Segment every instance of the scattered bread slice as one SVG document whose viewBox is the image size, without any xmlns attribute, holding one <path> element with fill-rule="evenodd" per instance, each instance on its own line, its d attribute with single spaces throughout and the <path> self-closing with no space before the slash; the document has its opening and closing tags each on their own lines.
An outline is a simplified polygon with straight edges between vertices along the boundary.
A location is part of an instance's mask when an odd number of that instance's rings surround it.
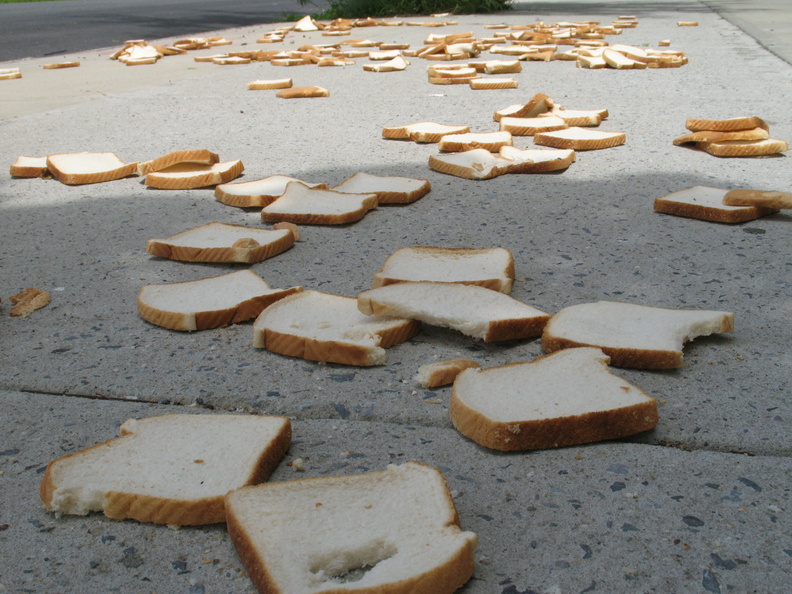
<svg viewBox="0 0 792 594">
<path fill-rule="evenodd" d="M 28 288 L 16 294 L 8 299 L 14 304 L 8 315 L 26 318 L 33 312 L 46 306 L 51 302 L 51 295 L 46 291 L 35 288 Z"/>
<path fill-rule="evenodd" d="M 490 179 L 508 173 L 513 163 L 507 159 L 494 155 L 485 149 L 481 148 L 457 153 L 434 155 L 430 156 L 428 164 L 431 169 L 447 174 L 467 179 L 480 180 Z"/>
<path fill-rule="evenodd" d="M 458 126 L 438 124 L 433 122 L 421 122 L 404 126 L 382 128 L 382 138 L 402 140 L 410 140 L 419 143 L 437 143 L 445 136 L 449 134 L 458 134 L 471 132 L 468 126 Z"/>
<path fill-rule="evenodd" d="M 751 206 L 761 208 L 766 208 L 775 210 L 786 209 L 792 209 L 792 193 L 788 192 L 755 190 L 747 189 L 737 189 L 727 191 L 723 198 L 724 204 L 732 206 Z"/>
<path fill-rule="evenodd" d="M 416 377 L 416 381 L 424 388 L 428 389 L 445 386 L 452 384 L 460 373 L 466 369 L 480 367 L 479 363 L 475 361 L 467 359 L 454 359 L 456 360 L 442 361 L 423 365 L 419 367 Z"/>
<path fill-rule="evenodd" d="M 462 371 L 454 383 L 449 409 L 450 420 L 458 431 L 482 446 L 501 451 L 530 450 L 562 447 L 623 437 L 652 429 L 658 422 L 657 402 L 653 398 L 608 370 L 609 357 L 597 348 L 570 348 L 526 362 L 514 363 L 498 367 Z"/>
<path fill-rule="evenodd" d="M 369 64 L 363 65 L 363 71 L 380 72 L 393 72 L 405 70 L 409 64 L 402 56 L 397 56 L 385 62 L 378 64 Z"/>
<path fill-rule="evenodd" d="M 382 268 L 374 275 L 373 288 L 404 282 L 413 282 L 424 281 L 467 284 L 480 286 L 507 294 L 511 292 L 514 279 L 514 260 L 510 251 L 504 248 L 451 248 L 420 246 L 399 248 L 384 261 Z"/>
<path fill-rule="evenodd" d="M 194 262 L 222 262 L 255 263 L 274 256 L 290 248 L 296 239 L 290 230 L 270 230 L 215 222 L 211 222 L 164 239 L 150 239 L 147 243 L 147 252 L 153 255 L 176 260 Z"/>
<path fill-rule="evenodd" d="M 266 90 L 290 88 L 294 85 L 291 78 L 283 78 L 281 79 L 255 80 L 248 83 L 246 88 L 249 90 Z"/>
<path fill-rule="evenodd" d="M 42 68 L 48 70 L 70 68 L 77 67 L 81 66 L 79 61 L 67 61 L 65 62 L 51 63 L 42 65 Z"/>
<path fill-rule="evenodd" d="M 741 117 L 719 120 L 695 118 L 689 118 L 686 122 L 686 128 L 692 132 L 709 130 L 710 131 L 731 131 L 751 129 L 758 127 L 769 130 L 768 126 L 761 118 L 754 116 Z"/>
<path fill-rule="evenodd" d="M 219 155 L 205 149 L 198 149 L 196 150 L 183 150 L 175 151 L 149 161 L 139 163 L 138 168 L 139 175 L 144 175 L 156 171 L 161 171 L 178 164 L 190 164 L 211 165 L 219 162 Z"/>
<path fill-rule="evenodd" d="M 578 127 L 599 126 L 603 118 L 607 117 L 608 113 L 608 109 L 600 110 L 576 110 L 554 109 L 551 111 L 541 115 L 538 117 L 557 117 L 562 119 L 570 127 Z"/>
<path fill-rule="evenodd" d="M 258 316 L 265 307 L 293 293 L 301 291 L 301 287 L 286 289 L 273 289 L 257 274 L 248 269 L 223 275 L 191 281 L 142 286 L 138 296 L 138 311 L 141 317 L 150 323 L 173 330 L 192 331 L 223 327 L 232 324 L 243 322 Z"/>
<path fill-rule="evenodd" d="M 779 209 L 762 206 L 739 206 L 726 204 L 726 197 L 729 192 L 728 190 L 702 186 L 696 186 L 655 199 L 654 204 L 654 210 L 663 213 L 716 222 L 734 224 L 754 220 L 760 217 L 777 213 Z"/>
<path fill-rule="evenodd" d="M 576 159 L 576 152 L 571 149 L 526 149 L 522 150 L 511 146 L 503 146 L 499 153 L 500 157 L 509 161 L 508 172 L 513 174 L 542 173 L 567 169 Z"/>
<path fill-rule="evenodd" d="M 363 315 L 358 311 L 356 298 L 347 297 L 314 291 L 305 291 L 283 299 L 262 311 L 253 326 L 253 346 L 280 354 L 311 360 L 361 366 L 381 365 L 385 363 L 385 349 L 410 339 L 421 331 L 421 323 L 414 320 L 398 318 L 385 319 Z"/>
<path fill-rule="evenodd" d="M 10 175 L 14 177 L 32 178 L 37 177 L 43 178 L 50 176 L 47 164 L 47 157 L 39 157 L 19 156 L 16 160 L 10 167 Z"/>
<path fill-rule="evenodd" d="M 275 416 L 203 414 L 175 414 L 128 420 L 121 425 L 119 437 L 64 456 L 49 463 L 40 486 L 40 496 L 46 508 L 57 513 L 79 515 L 102 510 L 107 517 L 178 526 L 211 524 L 226 521 L 224 498 L 229 491 L 266 480 L 281 460 L 291 442 L 291 425 L 288 418 Z"/>
<path fill-rule="evenodd" d="M 335 191 L 347 193 L 368 194 L 375 194 L 379 204 L 397 204 L 412 203 L 426 195 L 432 189 L 429 180 L 395 176 L 377 176 L 360 171 L 331 189 Z"/>
<path fill-rule="evenodd" d="M 497 152 L 502 146 L 512 146 L 512 134 L 508 131 L 501 131 L 497 132 L 454 134 L 443 136 L 440 141 L 438 147 L 441 152 L 462 152 L 477 149 L 484 149 L 491 152 Z"/>
<path fill-rule="evenodd" d="M 327 97 L 331 96 L 329 90 L 318 86 L 304 86 L 300 87 L 294 87 L 281 89 L 276 94 L 277 97 L 289 99 L 294 98 L 306 98 Z"/>
<path fill-rule="evenodd" d="M 784 152 L 789 149 L 787 141 L 772 138 L 768 138 L 763 140 L 727 140 L 712 142 L 700 142 L 696 143 L 696 147 L 710 154 L 720 157 L 739 157 L 766 156 Z"/>
<path fill-rule="evenodd" d="M 120 179 L 137 173 L 138 162 L 126 163 L 120 160 L 116 154 L 107 152 L 102 153 L 82 152 L 49 155 L 46 160 L 46 165 L 53 177 L 64 184 L 75 185 L 98 183 Z"/>
<path fill-rule="evenodd" d="M 547 115 L 530 118 L 502 117 L 499 122 L 501 131 L 507 131 L 516 136 L 533 136 L 538 133 L 543 132 L 549 132 L 566 129 L 569 127 L 565 120 L 555 115 Z M 561 147 L 564 148 L 575 148 L 573 147 Z"/>
<path fill-rule="evenodd" d="M 389 466 L 385 471 L 354 475 L 309 478 L 242 488 L 226 496 L 228 531 L 240 557 L 259 592 L 275 594 L 332 592 L 338 594 L 345 592 L 404 594 L 450 594 L 465 584 L 474 573 L 474 551 L 477 545 L 476 534 L 460 530 L 458 514 L 441 472 L 421 463 L 409 462 L 399 466 Z"/>
<path fill-rule="evenodd" d="M 399 316 L 418 320 L 433 325 L 454 329 L 467 335 L 489 342 L 533 338 L 540 335 L 550 316 L 546 313 L 518 301 L 500 292 L 473 285 L 431 282 L 407 282 L 388 285 L 362 292 L 358 296 L 358 308 L 364 315 Z"/>
<path fill-rule="evenodd" d="M 732 131 L 721 131 L 703 130 L 687 134 L 677 138 L 673 142 L 674 145 L 678 145 L 688 143 L 728 141 L 735 140 L 761 140 L 769 138 L 769 133 L 765 128 L 759 127 L 749 129 Z"/>
<path fill-rule="evenodd" d="M 494 121 L 500 121 L 503 117 L 530 118 L 536 117 L 550 110 L 553 104 L 551 99 L 546 95 L 542 93 L 537 93 L 526 104 L 516 104 L 500 110 L 496 111 L 493 116 Z"/>
<path fill-rule="evenodd" d="M 11 68 L 0 68 L 0 80 L 4 80 L 17 79 L 22 78 L 21 69 L 17 67 Z"/>
<path fill-rule="evenodd" d="M 609 357 L 613 366 L 646 369 L 668 369 L 680 367 L 682 363 L 684 343 L 697 337 L 717 333 L 730 332 L 734 329 L 733 313 L 721 311 L 666 309 L 619 302 L 601 301 L 570 306 L 556 313 L 546 325 L 542 338 L 542 346 L 545 351 L 552 352 L 567 348 L 586 346 L 598 347 Z"/>
<path fill-rule="evenodd" d="M 514 78 L 506 77 L 501 78 L 475 78 L 469 81 L 470 88 L 476 90 L 486 90 L 509 89 L 517 88 L 518 82 Z"/>
<path fill-rule="evenodd" d="M 365 194 L 353 194 L 323 189 L 312 189 L 298 182 L 290 182 L 281 196 L 261 210 L 261 217 L 266 222 L 290 222 L 298 224 L 345 224 L 358 221 L 378 205 L 377 195 L 373 193 Z"/>
<path fill-rule="evenodd" d="M 580 150 L 593 150 L 609 148 L 623 144 L 626 140 L 626 134 L 622 133 L 594 130 L 578 127 L 573 127 L 562 130 L 538 133 L 533 137 L 536 144 L 558 148 Z"/>
<path fill-rule="evenodd" d="M 202 188 L 227 183 L 241 175 L 244 166 L 241 160 L 210 164 L 209 165 L 193 163 L 178 163 L 161 170 L 153 171 L 146 176 L 144 184 L 150 187 L 169 190 Z"/>
<path fill-rule="evenodd" d="M 231 206 L 240 207 L 263 207 L 270 204 L 283 195 L 289 183 L 293 182 L 302 184 L 310 188 L 319 189 L 327 189 L 327 184 L 307 182 L 293 177 L 281 175 L 276 175 L 265 178 L 246 182 L 240 182 L 216 185 L 215 196 L 218 201 Z"/>
</svg>

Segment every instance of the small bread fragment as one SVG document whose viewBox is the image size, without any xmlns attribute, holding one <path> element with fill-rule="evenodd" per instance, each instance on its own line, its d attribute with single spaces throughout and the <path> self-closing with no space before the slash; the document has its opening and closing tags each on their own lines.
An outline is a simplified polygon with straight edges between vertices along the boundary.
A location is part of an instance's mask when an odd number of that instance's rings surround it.
<svg viewBox="0 0 792 594">
<path fill-rule="evenodd" d="M 270 483 L 240 489 L 226 496 L 228 531 L 240 557 L 259 592 L 272 594 L 315 593 L 451 594 L 463 586 L 473 575 L 477 535 L 460 530 L 458 514 L 443 476 L 439 470 L 420 463 L 409 462 L 399 466 L 388 466 L 387 470 L 356 475 L 321 477 Z"/>
<path fill-rule="evenodd" d="M 710 154 L 720 157 L 741 157 L 766 156 L 784 152 L 789 149 L 787 141 L 771 138 L 761 140 L 728 140 L 713 142 L 700 142 L 696 143 L 696 147 Z"/>
<path fill-rule="evenodd" d="M 46 160 L 47 168 L 55 179 L 65 184 L 76 185 L 98 183 L 120 179 L 137 173 L 138 163 L 123 163 L 116 154 L 107 152 L 102 153 L 83 152 L 49 155 Z"/>
<path fill-rule="evenodd" d="M 8 299 L 15 304 L 10 310 L 9 315 L 14 316 L 19 316 L 24 318 L 28 317 L 31 313 L 48 305 L 51 301 L 51 297 L 48 292 L 35 288 L 28 288 L 16 294 Z"/>
<path fill-rule="evenodd" d="M 384 319 L 361 314 L 357 307 L 357 299 L 314 291 L 305 291 L 286 298 L 263 310 L 253 325 L 253 346 L 280 354 L 315 361 L 321 361 L 360 366 L 380 365 L 385 363 L 385 349 L 408 340 L 421 331 L 421 323 L 414 320 L 399 318 Z"/>
<path fill-rule="evenodd" d="M 747 116 L 720 120 L 693 118 L 686 119 L 686 128 L 692 132 L 707 130 L 712 131 L 719 131 L 723 132 L 728 131 L 744 130 L 759 127 L 769 131 L 768 125 L 760 118 L 755 116 Z"/>
<path fill-rule="evenodd" d="M 211 222 L 164 239 L 148 239 L 146 251 L 152 255 L 181 261 L 198 262 L 222 262 L 255 263 L 272 257 L 292 247 L 295 239 L 290 230 L 270 230 L 215 222 Z"/>
<path fill-rule="evenodd" d="M 289 231 L 293 235 L 294 241 L 300 241 L 300 236 L 299 231 L 297 225 L 289 222 L 280 222 L 273 225 L 273 229 L 278 230 L 284 229 Z"/>
<path fill-rule="evenodd" d="M 15 177 L 32 178 L 37 177 L 44 178 L 50 175 L 47 166 L 47 157 L 39 157 L 19 156 L 16 160 L 10 167 L 10 176 Z"/>
<path fill-rule="evenodd" d="M 202 188 L 227 183 L 239 176 L 244 171 L 244 166 L 241 160 L 220 163 L 204 164 L 184 162 L 178 163 L 157 171 L 153 171 L 146 176 L 144 184 L 150 187 L 169 190 Z"/>
<path fill-rule="evenodd" d="M 454 359 L 456 360 L 442 361 L 428 364 L 420 366 L 416 376 L 416 380 L 422 387 L 427 389 L 445 386 L 452 384 L 460 373 L 466 369 L 471 368 L 480 368 L 480 363 L 469 359 Z"/>
<path fill-rule="evenodd" d="M 580 150 L 596 150 L 614 147 L 626 143 L 626 133 L 600 131 L 577 127 L 572 127 L 562 130 L 538 133 L 533 137 L 536 144 L 558 148 Z"/>
<path fill-rule="evenodd" d="M 129 419 L 120 426 L 120 436 L 51 461 L 47 466 L 40 488 L 40 496 L 46 508 L 56 513 L 82 515 L 101 510 L 108 518 L 125 519 L 177 526 L 219 523 L 226 520 L 224 497 L 230 491 L 266 480 L 281 460 L 291 441 L 291 422 L 285 417 L 251 415 L 199 414 L 172 414 L 140 419 Z"/>
<path fill-rule="evenodd" d="M 150 323 L 173 330 L 192 331 L 222 327 L 246 321 L 259 315 L 265 307 L 293 293 L 301 291 L 301 286 L 288 289 L 273 289 L 258 275 L 250 270 L 244 270 L 223 275 L 191 281 L 142 286 L 138 296 L 138 311 L 141 317 Z"/>
<path fill-rule="evenodd" d="M 390 127 L 383 128 L 382 133 L 383 138 L 402 140 L 410 140 L 419 143 L 437 143 L 445 136 L 449 134 L 458 134 L 471 132 L 468 126 L 461 126 L 445 125 L 432 122 L 420 122 L 404 126 Z"/>
<path fill-rule="evenodd" d="M 291 78 L 283 78 L 281 79 L 255 80 L 250 82 L 246 85 L 248 90 L 262 90 L 281 89 L 290 88 L 293 86 L 293 82 Z"/>
<path fill-rule="evenodd" d="M 261 210 L 262 221 L 271 222 L 291 222 L 297 224 L 316 224 L 331 225 L 352 223 L 361 219 L 371 210 L 377 207 L 378 203 L 377 195 L 373 193 L 363 194 L 353 194 L 331 190 L 310 188 L 298 182 L 290 182 L 281 196 Z"/>
<path fill-rule="evenodd" d="M 163 170 L 178 164 L 190 164 L 211 165 L 219 162 L 219 155 L 206 149 L 200 149 L 190 150 L 183 150 L 175 151 L 149 161 L 139 163 L 138 168 L 139 175 L 146 175 L 151 172 Z"/>
<path fill-rule="evenodd" d="M 732 206 L 751 206 L 761 208 L 767 208 L 775 210 L 786 209 L 792 209 L 792 193 L 788 192 L 744 189 L 735 189 L 727 191 L 723 198 L 724 204 Z"/>
<path fill-rule="evenodd" d="M 464 334 L 490 342 L 533 338 L 540 335 L 550 316 L 544 312 L 516 300 L 500 292 L 473 285 L 451 283 L 423 282 L 394 283 L 365 291 L 358 295 L 358 308 L 362 314 L 382 316 L 399 316 L 418 320 L 433 325 L 454 329 Z"/>
<path fill-rule="evenodd" d="M 303 86 L 301 87 L 294 87 L 282 89 L 276 93 L 277 97 L 289 99 L 294 98 L 305 98 L 328 97 L 330 96 L 330 92 L 325 88 L 317 86 Z"/>
<path fill-rule="evenodd" d="M 654 210 L 658 212 L 716 222 L 734 224 L 754 220 L 760 217 L 777 213 L 778 209 L 774 208 L 755 206 L 739 206 L 729 205 L 725 203 L 728 190 L 703 186 L 696 186 L 655 199 L 654 204 Z"/>
<path fill-rule="evenodd" d="M 570 348 L 532 360 L 484 369 L 472 369 L 462 372 L 455 380 L 449 407 L 450 420 L 458 431 L 482 446 L 501 451 L 531 450 L 562 447 L 623 437 L 652 429 L 658 422 L 657 404 L 655 399 L 608 370 L 609 358 L 598 348 Z"/>
<path fill-rule="evenodd" d="M 438 147 L 441 152 L 461 152 L 476 149 L 484 149 L 491 152 L 495 152 L 499 151 L 501 147 L 512 145 L 512 133 L 508 131 L 500 131 L 498 132 L 472 133 L 454 134 L 443 136 L 440 141 Z"/>
<path fill-rule="evenodd" d="M 617 302 L 600 301 L 595 303 L 586 303 L 568 307 L 555 314 L 546 325 L 542 338 L 542 346 L 545 351 L 550 352 L 568 348 L 587 346 L 600 348 L 610 358 L 612 366 L 645 369 L 670 369 L 682 366 L 684 343 L 697 337 L 732 331 L 734 327 L 734 313 L 722 311 L 668 309 Z"/>
<path fill-rule="evenodd" d="M 244 182 L 231 183 L 217 185 L 215 189 L 215 196 L 217 200 L 227 205 L 238 207 L 263 207 L 270 204 L 283 195 L 289 183 L 294 182 L 316 189 L 327 189 L 327 184 L 307 182 L 293 177 L 282 175 L 274 175 L 266 178 Z"/>
<path fill-rule="evenodd" d="M 345 193 L 368 194 L 375 194 L 379 204 L 401 204 L 412 203 L 426 195 L 431 189 L 431 183 L 426 179 L 420 179 L 396 176 L 377 176 L 360 171 L 332 188 L 332 190 Z"/>
<path fill-rule="evenodd" d="M 449 248 L 428 246 L 400 247 L 385 260 L 381 268 L 375 275 L 372 284 L 373 288 L 404 282 L 414 282 L 425 281 L 476 285 L 507 294 L 511 292 L 514 279 L 514 260 L 510 251 L 504 248 Z"/>
</svg>

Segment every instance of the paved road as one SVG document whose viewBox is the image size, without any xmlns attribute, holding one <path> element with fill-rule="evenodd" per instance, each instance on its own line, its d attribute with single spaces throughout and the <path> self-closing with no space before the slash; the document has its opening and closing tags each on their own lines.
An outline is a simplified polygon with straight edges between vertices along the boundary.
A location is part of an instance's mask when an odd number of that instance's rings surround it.
<svg viewBox="0 0 792 594">
<path fill-rule="evenodd" d="M 178 35 L 185 35 L 240 26 L 283 21 L 285 14 L 302 14 L 319 11 L 326 3 L 318 0 L 315 6 L 302 6 L 298 0 L 235 0 L 231 3 L 214 0 L 111 0 L 63 0 L 65 1 L 0 4 L 0 61 L 77 52 L 83 50 L 116 45 L 122 40 L 134 38 L 155 39 Z"/>
</svg>

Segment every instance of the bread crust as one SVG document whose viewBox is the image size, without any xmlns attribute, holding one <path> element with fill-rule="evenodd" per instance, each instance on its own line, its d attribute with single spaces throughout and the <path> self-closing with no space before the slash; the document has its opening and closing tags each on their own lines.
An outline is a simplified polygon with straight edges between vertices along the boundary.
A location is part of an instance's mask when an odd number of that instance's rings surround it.
<svg viewBox="0 0 792 594">
<path fill-rule="evenodd" d="M 144 182 L 147 186 L 159 189 L 190 189 L 207 187 L 229 182 L 239 176 L 244 171 L 244 166 L 241 160 L 231 161 L 232 162 L 218 163 L 208 165 L 196 164 L 194 174 L 189 176 L 175 176 L 168 175 L 168 169 L 153 171 L 146 176 Z M 177 167 L 181 163 L 175 163 L 172 167 Z"/>
<path fill-rule="evenodd" d="M 777 213 L 778 209 L 754 206 L 737 209 L 725 209 L 715 208 L 701 204 L 694 204 L 679 202 L 662 197 L 654 199 L 654 211 L 668 214 L 727 224 L 735 224 L 753 220 L 765 216 Z"/>
<path fill-rule="evenodd" d="M 724 204 L 735 206 L 751 206 L 776 210 L 792 208 L 792 193 L 788 192 L 741 189 L 735 189 L 727 192 L 724 196 Z"/>
<path fill-rule="evenodd" d="M 97 183 L 115 180 L 137 174 L 138 162 L 128 163 L 124 163 L 119 160 L 117 156 L 111 153 L 89 153 L 78 153 L 75 155 L 85 155 L 87 158 L 94 154 L 105 158 L 110 154 L 119 162 L 113 166 L 109 166 L 104 171 L 100 171 L 87 173 L 75 172 L 62 168 L 60 157 L 72 157 L 72 154 L 61 154 L 49 155 L 46 160 L 47 168 L 53 177 L 62 183 L 69 185 L 79 185 Z"/>
<path fill-rule="evenodd" d="M 769 131 L 768 125 L 760 118 L 755 116 L 748 116 L 721 120 L 717 120 L 696 118 L 689 118 L 686 122 L 686 128 L 692 132 L 708 130 L 713 131 L 727 131 L 744 130 L 759 127 Z"/>
<path fill-rule="evenodd" d="M 334 225 L 352 223 L 360 220 L 371 210 L 378 206 L 378 199 L 376 194 L 370 194 L 363 199 L 360 208 L 345 213 L 337 214 L 298 213 L 278 212 L 267 212 L 265 207 L 261 213 L 262 220 L 266 222 L 289 222 L 297 224 L 313 224 Z"/>
</svg>

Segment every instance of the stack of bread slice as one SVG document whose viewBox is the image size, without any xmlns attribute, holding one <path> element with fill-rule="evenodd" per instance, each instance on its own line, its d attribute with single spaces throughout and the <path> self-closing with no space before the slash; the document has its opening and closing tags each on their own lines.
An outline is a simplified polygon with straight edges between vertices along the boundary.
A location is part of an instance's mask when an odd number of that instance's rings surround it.
<svg viewBox="0 0 792 594">
<path fill-rule="evenodd" d="M 695 186 L 654 199 L 654 210 L 663 213 L 721 223 L 740 223 L 777 213 L 780 208 L 790 208 L 789 194 L 784 202 L 784 193 L 747 190 L 729 190 L 703 186 Z"/>
<path fill-rule="evenodd" d="M 260 208 L 269 205 L 284 194 L 289 183 L 293 182 L 317 189 L 327 189 L 327 184 L 307 182 L 290 176 L 280 175 L 274 175 L 261 179 L 243 182 L 220 184 L 215 187 L 215 196 L 217 200 L 227 205 L 238 207 L 256 207 Z"/>
<path fill-rule="evenodd" d="M 174 190 L 179 189 L 191 189 L 212 186 L 227 183 L 239 176 L 245 168 L 240 160 L 220 163 L 218 155 L 207 150 L 187 151 L 175 151 L 141 165 L 141 175 L 146 175 L 143 183 L 149 187 Z"/>
<path fill-rule="evenodd" d="M 787 151 L 789 147 L 787 141 L 771 138 L 769 132 L 769 126 L 761 118 L 754 116 L 748 116 L 719 120 L 692 118 L 687 120 L 686 127 L 690 133 L 677 138 L 672 142 L 676 145 L 681 145 L 691 143 L 697 148 L 718 157 L 748 157 L 774 155 Z"/>
<path fill-rule="evenodd" d="M 482 148 L 465 151 L 460 153 L 433 155 L 429 157 L 429 167 L 438 172 L 474 180 L 484 180 L 510 173 L 542 173 L 567 169 L 576 159 L 575 151 L 571 149 L 518 149 L 512 146 L 503 146 L 497 156 Z"/>
</svg>

